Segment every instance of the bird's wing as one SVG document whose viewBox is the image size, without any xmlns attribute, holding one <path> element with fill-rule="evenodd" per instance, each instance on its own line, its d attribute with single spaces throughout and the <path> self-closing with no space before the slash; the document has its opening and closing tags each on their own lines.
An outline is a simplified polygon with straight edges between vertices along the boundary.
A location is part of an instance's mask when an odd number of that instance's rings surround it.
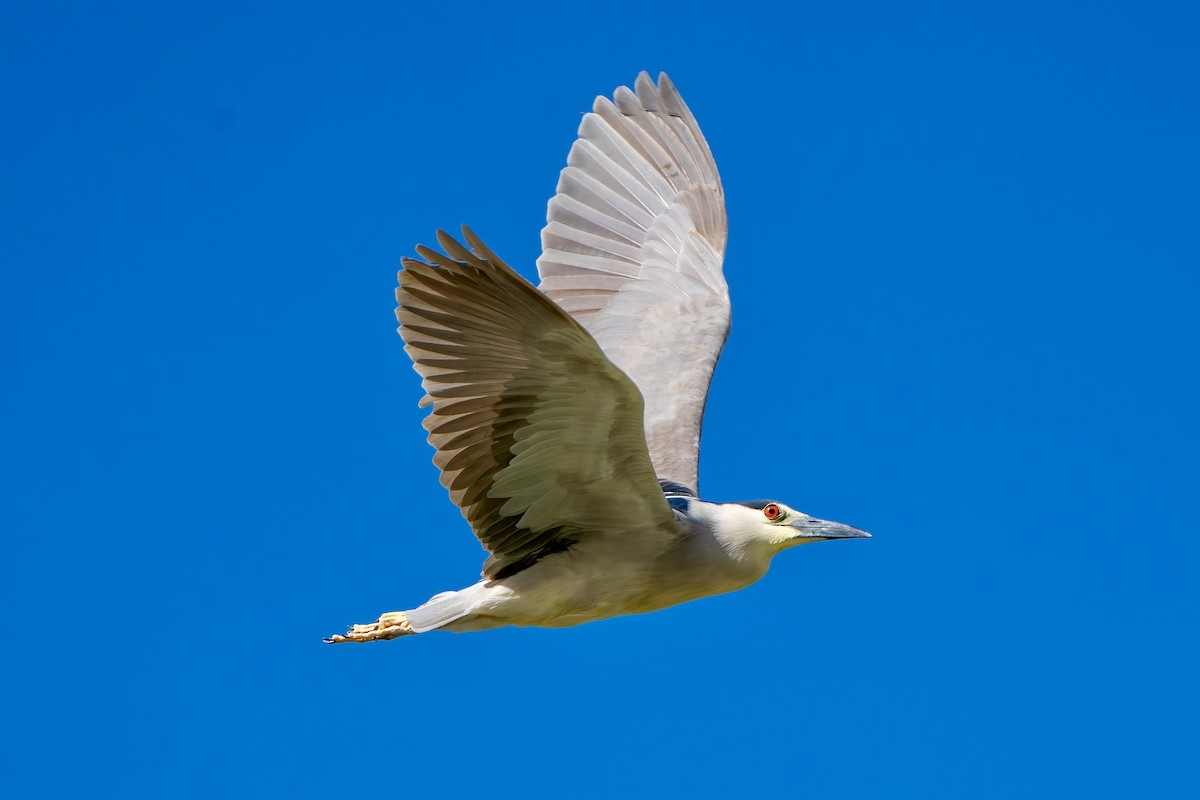
<svg viewBox="0 0 1200 800">
<path fill-rule="evenodd" d="M 548 222 L 542 233 L 543 254 L 537 263 L 543 291 L 590 331 L 609 358 L 630 376 L 646 398 L 645 432 L 657 475 L 697 490 L 698 452 L 703 412 L 712 373 L 730 328 L 730 304 L 722 269 L 727 233 L 724 193 L 713 157 L 695 119 L 666 75 L 661 73 L 657 87 L 644 71 L 636 81 L 636 94 L 625 87 L 617 88 L 612 101 L 598 96 L 591 112 L 585 115 L 547 212 Z"/>
<path fill-rule="evenodd" d="M 437 239 L 447 256 L 425 247 L 416 248 L 423 261 L 404 259 L 397 290 L 399 330 L 426 392 L 421 405 L 433 405 L 425 423 L 444 485 L 490 555 L 484 566 L 484 577 L 502 578 L 585 539 L 610 534 L 629 538 L 629 548 L 662 548 L 670 543 L 673 516 L 654 475 L 642 428 L 643 400 L 632 381 L 611 363 L 585 329 L 497 257 L 465 226 L 463 236 L 471 251 L 440 230 Z"/>
</svg>

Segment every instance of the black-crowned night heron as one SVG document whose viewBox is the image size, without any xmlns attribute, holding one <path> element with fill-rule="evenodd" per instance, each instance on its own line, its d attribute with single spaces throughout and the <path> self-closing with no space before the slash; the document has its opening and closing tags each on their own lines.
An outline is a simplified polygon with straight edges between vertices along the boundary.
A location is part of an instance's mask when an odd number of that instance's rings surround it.
<svg viewBox="0 0 1200 800">
<path fill-rule="evenodd" d="M 722 268 L 727 229 L 723 190 L 711 152 L 695 119 L 664 73 L 657 84 L 642 72 L 633 91 L 621 86 L 611 101 L 601 96 L 584 118 L 548 210 L 537 289 L 505 264 L 465 227 L 465 246 L 441 231 L 437 239 L 446 255 L 418 246 L 422 260 L 404 259 L 397 290 L 399 330 L 433 409 L 424 423 L 444 485 L 488 553 L 481 581 L 460 591 L 441 593 L 413 610 L 389 613 L 325 641 L 364 642 L 435 630 L 472 631 L 508 625 L 558 627 L 658 609 L 748 586 L 765 574 L 772 556 L 793 546 L 817 541 L 869 536 L 856 528 L 815 518 L 775 501 L 714 503 L 697 499 L 698 446 L 708 385 L 730 325 L 730 305 Z"/>
</svg>

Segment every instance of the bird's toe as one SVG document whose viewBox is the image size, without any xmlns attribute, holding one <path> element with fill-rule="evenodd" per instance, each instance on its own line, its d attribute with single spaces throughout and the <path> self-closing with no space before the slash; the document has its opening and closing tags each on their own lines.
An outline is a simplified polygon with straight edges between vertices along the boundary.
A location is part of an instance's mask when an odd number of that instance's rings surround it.
<svg viewBox="0 0 1200 800">
<path fill-rule="evenodd" d="M 363 624 L 351 624 L 344 635 L 334 635 L 323 639 L 324 643 L 365 642 L 392 639 L 414 633 L 405 612 L 390 612 L 384 614 L 375 622 Z"/>
</svg>

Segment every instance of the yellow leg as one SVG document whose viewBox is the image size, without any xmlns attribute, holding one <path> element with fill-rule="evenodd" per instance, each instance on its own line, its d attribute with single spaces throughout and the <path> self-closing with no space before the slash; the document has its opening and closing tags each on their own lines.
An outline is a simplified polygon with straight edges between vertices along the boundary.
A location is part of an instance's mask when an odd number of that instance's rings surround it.
<svg viewBox="0 0 1200 800">
<path fill-rule="evenodd" d="M 323 639 L 327 643 L 366 642 L 393 639 L 398 637 L 415 633 L 408 621 L 405 612 L 391 612 L 383 614 L 375 623 L 352 625 L 345 635 L 334 635 Z"/>
</svg>

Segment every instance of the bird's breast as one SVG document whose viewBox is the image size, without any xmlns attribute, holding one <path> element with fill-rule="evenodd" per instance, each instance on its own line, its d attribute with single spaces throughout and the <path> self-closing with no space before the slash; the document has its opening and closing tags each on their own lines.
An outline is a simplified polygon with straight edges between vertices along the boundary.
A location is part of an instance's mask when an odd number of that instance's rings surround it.
<svg viewBox="0 0 1200 800">
<path fill-rule="evenodd" d="M 505 582 L 513 591 L 520 608 L 512 607 L 516 623 L 549 627 L 568 626 L 622 615 L 647 613 L 700 598 L 738 590 L 758 580 L 765 571 L 732 559 L 719 547 L 681 537 L 673 546 L 651 554 L 634 546 L 621 547 L 619 542 L 592 542 L 549 557 Z"/>
</svg>

